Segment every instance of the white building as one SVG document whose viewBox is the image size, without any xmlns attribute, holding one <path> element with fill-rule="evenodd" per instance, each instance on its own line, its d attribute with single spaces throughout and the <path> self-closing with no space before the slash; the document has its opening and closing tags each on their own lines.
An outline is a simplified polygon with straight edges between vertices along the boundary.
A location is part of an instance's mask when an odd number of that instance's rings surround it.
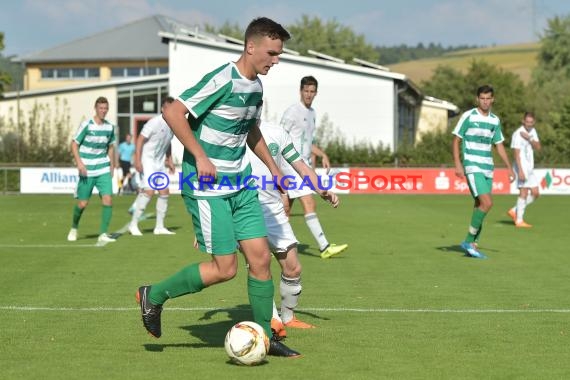
<svg viewBox="0 0 570 380">
<path fill-rule="evenodd" d="M 27 66 L 27 79 L 31 87 L 25 91 L 6 93 L 0 101 L 0 117 L 16 124 L 17 115 L 26 115 L 36 104 L 48 106 L 54 112 L 63 106 L 69 114 L 70 129 L 75 130 L 80 121 L 92 116 L 94 100 L 99 96 L 106 96 L 110 102 L 109 120 L 117 125 L 120 138 L 129 133 L 136 135 L 144 122 L 158 112 L 161 99 L 169 94 L 175 97 L 198 81 L 203 75 L 224 63 L 237 60 L 243 48 L 242 42 L 229 37 L 205 34 L 162 16 L 155 16 L 63 45 L 21 59 Z M 375 145 L 380 144 L 393 150 L 402 142 L 415 143 L 421 132 L 446 127 L 450 115 L 457 114 L 458 110 L 453 104 L 425 97 L 405 75 L 392 72 L 378 65 L 356 59 L 350 63 L 312 51 L 310 56 L 301 56 L 295 52 L 286 50 L 277 66 L 273 67 L 268 75 L 261 78 L 264 85 L 264 119 L 278 121 L 286 108 L 299 100 L 300 78 L 312 74 L 319 82 L 319 92 L 313 104 L 317 112 L 317 127 L 325 120 L 350 144 L 363 141 Z M 76 70 L 85 77 L 89 71 L 76 69 L 81 65 L 96 66 L 99 77 L 75 79 Z M 158 69 L 149 66 L 148 62 L 158 65 L 168 60 L 168 69 L 164 68 L 165 74 L 156 75 Z M 148 35 L 150 29 L 155 30 L 156 39 L 144 38 L 144 45 L 137 36 Z M 128 63 L 124 51 L 135 51 L 134 62 Z M 78 59 L 88 52 L 92 52 L 86 63 Z M 91 49 L 89 43 L 95 46 L 108 46 L 103 50 Z M 113 44 L 105 44 L 110 35 L 114 38 Z"/>
</svg>

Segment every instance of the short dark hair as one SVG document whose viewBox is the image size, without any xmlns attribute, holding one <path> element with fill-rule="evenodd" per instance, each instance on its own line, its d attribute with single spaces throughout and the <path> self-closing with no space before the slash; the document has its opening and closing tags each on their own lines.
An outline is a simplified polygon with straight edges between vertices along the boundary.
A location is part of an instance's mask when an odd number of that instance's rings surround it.
<svg viewBox="0 0 570 380">
<path fill-rule="evenodd" d="M 315 77 L 311 76 L 306 76 L 302 78 L 300 84 L 300 89 L 302 90 L 304 86 L 308 86 L 313 85 L 317 88 L 318 88 L 318 82 Z"/>
<path fill-rule="evenodd" d="M 494 94 L 494 90 L 492 86 L 490 85 L 481 85 L 477 90 L 477 96 L 479 96 L 484 93 L 491 93 L 493 96 Z"/>
<path fill-rule="evenodd" d="M 528 111 L 524 113 L 523 119 L 527 119 L 525 118 L 530 117 L 534 119 L 535 119 L 535 115 L 534 112 Z"/>
<path fill-rule="evenodd" d="M 169 96 L 168 96 L 164 98 L 162 102 L 161 106 L 163 106 L 168 103 L 169 103 L 169 104 L 174 102 L 176 100 L 173 97 Z"/>
<path fill-rule="evenodd" d="M 245 42 L 247 43 L 250 39 L 258 37 L 268 37 L 272 39 L 279 39 L 284 42 L 290 39 L 291 37 L 288 31 L 280 24 L 266 17 L 261 17 L 253 19 L 247 27 L 245 33 Z"/>
<path fill-rule="evenodd" d="M 99 104 L 109 104 L 109 103 L 106 97 L 101 96 L 97 98 L 95 102 L 95 106 L 97 106 Z"/>
</svg>

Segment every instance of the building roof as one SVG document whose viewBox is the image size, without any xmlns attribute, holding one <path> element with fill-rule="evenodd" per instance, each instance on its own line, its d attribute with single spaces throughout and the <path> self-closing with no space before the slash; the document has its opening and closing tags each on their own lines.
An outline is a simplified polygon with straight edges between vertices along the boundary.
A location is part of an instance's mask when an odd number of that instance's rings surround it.
<svg viewBox="0 0 570 380">
<path fill-rule="evenodd" d="M 168 46 L 161 42 L 158 36 L 159 32 L 173 32 L 180 29 L 184 24 L 162 15 L 156 15 L 142 19 L 51 48 L 20 57 L 16 60 L 31 63 L 98 61 L 110 61 L 114 60 L 125 61 L 158 60 L 168 60 Z"/>
<path fill-rule="evenodd" d="M 33 90 L 17 91 L 5 92 L 0 96 L 0 100 L 10 100 L 20 98 L 26 98 L 50 95 L 56 96 L 67 93 L 71 93 L 85 90 L 89 90 L 112 87 L 132 86 L 154 84 L 162 84 L 167 85 L 169 76 L 168 74 L 157 75 L 117 79 L 87 84 L 83 84 L 66 87 Z"/>
</svg>

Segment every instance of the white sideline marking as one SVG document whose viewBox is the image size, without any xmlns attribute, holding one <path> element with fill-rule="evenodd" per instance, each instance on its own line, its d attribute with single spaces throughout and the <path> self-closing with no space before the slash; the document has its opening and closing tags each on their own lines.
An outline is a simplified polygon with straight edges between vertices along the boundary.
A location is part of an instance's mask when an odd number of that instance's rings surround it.
<svg viewBox="0 0 570 380">
<path fill-rule="evenodd" d="M 23 244 L 19 245 L 0 245 L 0 248 L 75 248 L 80 247 L 84 248 L 88 247 L 93 248 L 97 248 L 97 244 L 73 244 L 69 243 L 71 244 L 55 244 L 51 245 L 47 244 L 35 244 L 27 245 Z"/>
<path fill-rule="evenodd" d="M 364 308 L 304 308 L 296 310 L 310 312 L 345 312 L 368 313 L 431 313 L 454 314 L 491 314 L 512 313 L 525 314 L 548 313 L 570 313 L 570 309 L 412 309 Z M 61 311 L 82 312 L 110 312 L 139 311 L 140 307 L 88 307 L 84 308 L 66 307 L 45 307 L 7 305 L 0 306 L 0 310 L 13 311 L 53 311 L 57 312 Z M 165 308 L 165 310 L 172 311 L 193 311 L 236 310 L 245 310 L 241 309 L 219 307 L 195 307 L 189 308 L 179 307 Z"/>
</svg>

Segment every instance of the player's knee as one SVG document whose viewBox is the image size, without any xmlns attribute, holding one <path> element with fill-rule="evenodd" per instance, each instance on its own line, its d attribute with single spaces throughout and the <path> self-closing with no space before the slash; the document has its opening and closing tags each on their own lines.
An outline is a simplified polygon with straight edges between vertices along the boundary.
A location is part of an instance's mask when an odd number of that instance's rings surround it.
<svg viewBox="0 0 570 380">
<path fill-rule="evenodd" d="M 77 204 L 79 208 L 83 209 L 87 207 L 89 202 L 87 201 L 78 201 L 78 204 Z"/>
<path fill-rule="evenodd" d="M 297 278 L 301 276 L 302 270 L 300 263 L 297 263 L 299 264 L 293 266 L 284 268 L 283 273 L 284 276 L 290 278 Z"/>
<path fill-rule="evenodd" d="M 228 281 L 232 279 L 236 276 L 237 272 L 237 266 L 231 266 L 229 267 L 219 268 L 218 273 L 218 278 L 219 282 L 223 282 Z"/>
</svg>

